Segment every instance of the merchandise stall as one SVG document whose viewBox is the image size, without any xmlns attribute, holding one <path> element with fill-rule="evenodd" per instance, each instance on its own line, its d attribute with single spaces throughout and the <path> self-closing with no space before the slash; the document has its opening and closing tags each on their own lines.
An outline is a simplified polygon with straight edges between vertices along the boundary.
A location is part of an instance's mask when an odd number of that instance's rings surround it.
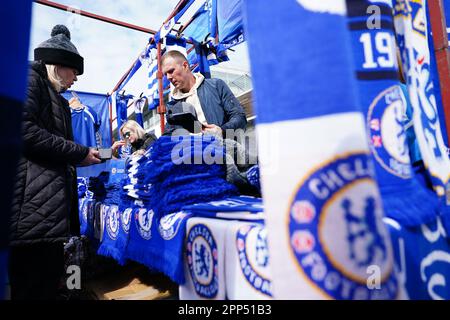
<svg viewBox="0 0 450 320">
<path fill-rule="evenodd" d="M 226 51 L 247 39 L 253 73 L 260 163 L 237 168 L 254 192 L 244 193 L 226 179 L 227 167 L 222 164 L 197 164 L 186 160 L 213 150 L 214 157 L 223 159 L 226 149 L 221 141 L 203 136 L 189 136 L 178 139 L 162 137 L 142 156 L 108 161 L 99 175 L 79 175 L 80 219 L 83 233 L 96 245 L 98 254 L 111 257 L 121 265 L 131 260 L 163 273 L 179 285 L 179 299 L 449 299 L 450 261 L 448 190 L 450 169 L 446 146 L 444 90 L 430 92 L 427 87 L 441 88 L 438 68 L 433 68 L 434 52 L 431 48 L 431 27 L 426 15 L 426 2 L 394 1 L 393 6 L 382 1 L 339 1 L 342 5 L 314 5 L 309 1 L 291 1 L 268 8 L 254 2 L 205 0 L 186 25 L 176 24 L 196 0 L 180 2 L 113 90 L 109 100 L 117 115 L 117 128 L 126 120 L 128 101 L 120 94 L 139 67 L 147 68 L 146 96 L 149 109 L 156 109 L 161 118 L 161 132 L 164 132 L 165 96 L 168 85 L 161 73 L 160 58 L 167 49 L 184 51 L 194 71 L 208 76 L 209 66 L 227 59 Z M 367 7 L 374 4 L 381 8 L 381 28 L 371 28 L 360 22 L 367 18 Z M 418 166 L 408 153 L 410 147 L 408 128 L 415 134 L 424 165 Z M 181 165 L 174 165 L 170 152 L 184 143 Z M 399 112 L 407 112 L 408 107 L 414 110 L 407 129 Z M 278 40 L 277 50 L 267 51 L 267 38 Z M 411 21 L 424 21 L 420 38 Z M 397 75 L 402 72 L 405 78 L 404 92 Z M 431 109 L 440 117 L 427 118 Z M 287 29 L 278 21 L 291 21 Z M 434 137 L 435 145 L 430 147 L 430 135 Z M 420 82 L 428 69 L 426 83 Z M 308 43 L 307 47 L 298 48 L 298 43 Z M 400 54 L 396 61 L 396 40 Z M 242 12 L 251 12 L 244 20 Z"/>
</svg>

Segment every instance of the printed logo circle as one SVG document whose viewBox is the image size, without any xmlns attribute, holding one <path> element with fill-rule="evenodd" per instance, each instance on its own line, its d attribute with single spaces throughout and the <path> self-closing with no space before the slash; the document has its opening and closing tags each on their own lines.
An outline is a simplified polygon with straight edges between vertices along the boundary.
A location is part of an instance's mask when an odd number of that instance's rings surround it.
<svg viewBox="0 0 450 320">
<path fill-rule="evenodd" d="M 171 214 L 165 216 L 160 219 L 159 227 L 158 229 L 161 236 L 164 240 L 169 240 L 176 236 L 184 218 L 185 218 L 187 214 L 183 212 L 180 212 Z"/>
<path fill-rule="evenodd" d="M 153 216 L 154 214 L 153 210 L 148 210 L 144 208 L 139 208 L 135 216 L 135 220 L 137 229 L 140 235 L 143 239 L 148 240 L 151 238 L 151 228 L 153 220 Z"/>
<path fill-rule="evenodd" d="M 240 268 L 245 278 L 250 285 L 259 292 L 272 298 L 271 283 L 269 276 L 269 254 L 267 242 L 267 232 L 265 228 L 261 226 L 254 226 L 246 225 L 241 227 L 240 227 L 236 235 L 236 246 L 240 264 Z"/>
<path fill-rule="evenodd" d="M 406 133 L 404 128 L 405 112 L 406 106 L 402 96 L 401 88 L 397 85 L 389 88 L 380 93 L 374 100 L 369 108 L 367 117 L 371 148 L 377 162 L 387 171 L 392 174 L 405 179 L 411 177 L 411 170 L 409 152 Z"/>
<path fill-rule="evenodd" d="M 218 254 L 216 242 L 211 232 L 207 226 L 203 224 L 196 224 L 188 232 L 186 250 L 188 266 L 191 278 L 196 292 L 199 296 L 210 299 L 216 296 L 219 288 L 218 283 Z"/>
<path fill-rule="evenodd" d="M 290 238 L 290 246 L 297 265 L 309 283 L 327 297 L 338 299 L 394 299 L 397 294 L 397 283 L 393 270 L 393 256 L 388 232 L 382 222 L 383 212 L 377 187 L 373 179 L 373 171 L 367 153 L 358 153 L 333 160 L 310 174 L 301 184 L 295 193 L 289 210 L 288 227 Z M 299 218 L 298 203 L 307 203 L 308 213 L 311 209 L 315 214 L 307 214 L 308 219 L 304 219 L 304 214 Z M 373 280 L 379 284 L 379 289 L 372 289 L 369 280 L 371 270 L 378 271 Z"/>
<path fill-rule="evenodd" d="M 121 216 L 122 222 L 122 228 L 125 233 L 128 233 L 130 228 L 132 212 L 134 210 L 131 208 L 127 208 L 122 212 Z"/>
</svg>

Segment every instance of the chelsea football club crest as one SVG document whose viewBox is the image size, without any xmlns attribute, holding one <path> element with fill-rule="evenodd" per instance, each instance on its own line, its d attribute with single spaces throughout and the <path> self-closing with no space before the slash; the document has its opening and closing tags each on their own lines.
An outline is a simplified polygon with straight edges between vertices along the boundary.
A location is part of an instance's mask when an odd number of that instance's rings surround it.
<svg viewBox="0 0 450 320">
<path fill-rule="evenodd" d="M 188 266 L 192 281 L 196 292 L 199 296 L 210 299 L 214 298 L 217 294 L 219 289 L 218 282 L 218 255 L 216 242 L 211 232 L 207 226 L 203 224 L 196 224 L 189 230 L 187 238 L 187 244 L 186 249 Z"/>
<path fill-rule="evenodd" d="M 269 265 L 269 255 L 267 241 L 267 232 L 265 228 L 261 226 L 254 226 L 247 225 L 240 227 L 236 235 L 236 246 L 240 263 L 241 270 L 248 283 L 259 292 L 272 298 L 271 287 L 271 282 L 268 277 Z"/>
<path fill-rule="evenodd" d="M 366 153 L 357 153 L 336 158 L 316 169 L 303 180 L 293 197 L 288 214 L 288 224 L 291 252 L 302 275 L 327 298 L 340 299 L 394 299 L 397 294 L 397 284 L 393 269 L 393 257 L 389 235 L 382 221 L 383 212 L 378 191 L 373 178 L 373 169 Z M 379 287 L 369 287 L 369 277 L 373 268 L 377 269 Z"/>
<path fill-rule="evenodd" d="M 136 213 L 135 216 L 135 221 L 137 229 L 140 235 L 143 239 L 148 240 L 151 238 L 151 228 L 153 220 L 153 217 L 154 213 L 152 209 L 148 210 L 144 208 L 139 208 Z"/>
<path fill-rule="evenodd" d="M 164 240 L 171 240 L 172 238 L 176 236 L 184 218 L 185 218 L 187 214 L 183 212 L 180 212 L 171 214 L 165 216 L 160 219 L 159 227 L 158 229 L 161 236 Z"/>
<path fill-rule="evenodd" d="M 395 85 L 381 92 L 374 100 L 369 108 L 367 117 L 371 146 L 375 159 L 385 170 L 394 175 L 404 179 L 411 178 L 411 170 L 409 152 L 406 134 L 404 127 L 405 113 L 406 105 L 402 97 L 401 87 Z"/>
<path fill-rule="evenodd" d="M 122 228 L 125 233 L 128 233 L 130 228 L 131 218 L 132 213 L 133 209 L 131 208 L 127 208 L 121 213 Z"/>
<path fill-rule="evenodd" d="M 107 212 L 106 217 L 106 226 L 107 232 L 109 236 L 112 240 L 116 240 L 118 235 L 119 229 L 119 216 L 120 214 L 117 206 L 113 205 L 114 206 L 111 206 Z"/>
</svg>

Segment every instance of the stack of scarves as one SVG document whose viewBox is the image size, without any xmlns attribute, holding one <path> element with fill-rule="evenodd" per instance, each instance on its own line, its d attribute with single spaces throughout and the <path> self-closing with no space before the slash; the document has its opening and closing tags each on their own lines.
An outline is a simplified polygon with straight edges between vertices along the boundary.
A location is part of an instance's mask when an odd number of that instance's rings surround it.
<svg viewBox="0 0 450 320">
<path fill-rule="evenodd" d="M 163 136 L 153 144 L 150 154 L 150 159 L 144 167 L 145 173 L 144 183 L 151 186 L 149 190 L 149 206 L 160 216 L 179 211 L 184 205 L 220 199 L 237 194 L 237 188 L 225 180 L 224 157 L 225 151 L 222 143 L 213 136 L 185 136 L 169 137 Z"/>
</svg>

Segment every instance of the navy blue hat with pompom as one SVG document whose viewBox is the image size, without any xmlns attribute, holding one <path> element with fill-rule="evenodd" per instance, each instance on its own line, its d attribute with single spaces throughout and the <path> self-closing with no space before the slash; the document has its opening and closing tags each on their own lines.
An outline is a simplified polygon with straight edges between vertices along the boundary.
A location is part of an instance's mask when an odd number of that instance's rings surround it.
<svg viewBox="0 0 450 320">
<path fill-rule="evenodd" d="M 42 61 L 49 64 L 61 65 L 71 67 L 76 69 L 79 75 L 83 74 L 84 70 L 84 59 L 70 40 L 71 36 L 70 32 L 66 26 L 62 25 L 55 25 L 51 32 L 51 38 L 41 43 L 34 51 L 34 61 Z"/>
</svg>

